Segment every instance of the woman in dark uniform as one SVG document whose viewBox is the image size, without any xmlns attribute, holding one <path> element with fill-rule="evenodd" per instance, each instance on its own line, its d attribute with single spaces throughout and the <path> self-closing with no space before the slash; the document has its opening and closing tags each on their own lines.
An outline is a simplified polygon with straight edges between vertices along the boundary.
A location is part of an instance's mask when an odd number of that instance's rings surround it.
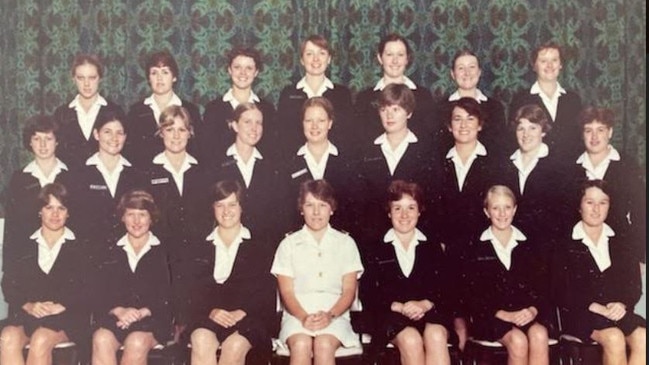
<svg viewBox="0 0 649 365">
<path fill-rule="evenodd" d="M 142 168 L 148 165 L 156 155 L 164 150 L 163 142 L 155 136 L 161 114 L 166 107 L 173 105 L 181 106 L 187 109 L 195 126 L 201 125 L 200 112 L 197 106 L 179 97 L 173 90 L 173 86 L 179 76 L 179 68 L 173 56 L 166 51 L 152 53 L 148 58 L 144 68 L 152 91 L 152 95 L 132 105 L 129 109 L 125 123 L 125 127 L 129 132 L 129 139 L 124 148 L 124 155 L 135 167 Z M 194 155 L 198 156 L 195 150 L 198 146 L 189 145 L 187 150 Z M 198 136 L 200 131 L 195 131 Z"/>
<path fill-rule="evenodd" d="M 86 292 L 83 279 L 88 272 L 83 246 L 76 242 L 74 233 L 65 226 L 68 216 L 66 188 L 57 183 L 44 185 L 40 192 L 38 198 L 41 227 L 30 234 L 23 237 L 16 243 L 20 248 L 11 266 L 6 267 L 2 281 L 2 288 L 5 299 L 9 305 L 9 311 L 5 326 L 0 335 L 0 364 L 24 365 L 23 349 L 26 344 L 30 344 L 27 360 L 31 364 L 52 364 L 52 351 L 55 345 L 67 341 L 73 341 L 80 345 L 88 336 L 89 313 L 84 305 L 82 293 Z"/>
<path fill-rule="evenodd" d="M 54 119 L 59 126 L 58 138 L 59 136 L 58 156 L 71 168 L 76 168 L 84 165 L 87 159 L 96 152 L 97 148 L 96 140 L 91 136 L 97 119 L 101 119 L 101 114 L 109 111 L 123 113 L 123 108 L 99 95 L 99 88 L 104 72 L 104 68 L 98 56 L 89 54 L 78 54 L 74 59 L 71 70 L 72 78 L 78 91 L 77 95 L 70 103 L 59 106 L 54 113 Z"/>
<path fill-rule="evenodd" d="M 235 48 L 228 53 L 228 66 L 227 71 L 231 79 L 231 88 L 223 95 L 218 97 L 207 104 L 203 115 L 203 126 L 199 136 L 200 158 L 210 166 L 214 165 L 225 152 L 229 146 L 234 136 L 230 123 L 233 111 L 240 104 L 246 102 L 254 103 L 259 105 L 263 115 L 264 122 L 274 131 L 274 121 L 275 108 L 273 104 L 263 98 L 261 98 L 252 90 L 252 86 L 257 76 L 263 69 L 262 58 L 258 51 L 252 48 Z M 274 149 L 279 142 L 273 138 L 266 138 L 259 143 L 264 151 Z M 272 137 L 271 133 L 266 137 Z"/>
<path fill-rule="evenodd" d="M 277 129 L 282 145 L 282 156 L 290 156 L 301 146 L 303 141 L 301 123 L 302 119 L 301 110 L 305 101 L 313 97 L 325 97 L 332 103 L 335 114 L 332 119 L 336 120 L 336 125 L 331 131 L 332 140 L 338 143 L 338 147 L 346 153 L 352 152 L 347 150 L 355 146 L 355 129 L 350 128 L 352 122 L 352 98 L 351 91 L 346 86 L 334 83 L 325 75 L 332 58 L 332 49 L 327 39 L 320 35 L 311 35 L 301 43 L 300 60 L 306 74 L 296 84 L 287 86 L 281 91 L 278 103 Z"/>
<path fill-rule="evenodd" d="M 103 249 L 99 258 L 92 285 L 99 291 L 95 292 L 93 313 L 92 364 L 117 364 L 116 352 L 123 344 L 123 352 L 120 365 L 146 365 L 148 351 L 158 344 L 165 344 L 170 338 L 172 323 L 172 317 L 169 303 L 171 295 L 167 253 L 164 244 L 149 229 L 157 217 L 158 211 L 152 196 L 143 190 L 134 190 L 128 192 L 121 197 L 117 210 L 125 226 L 127 233 L 112 245 Z"/>
<path fill-rule="evenodd" d="M 450 364 L 450 356 L 446 342 L 455 342 L 456 336 L 452 329 L 452 319 L 446 298 L 448 288 L 454 285 L 449 280 L 441 247 L 438 242 L 430 240 L 417 227 L 420 214 L 424 209 L 424 199 L 422 191 L 416 183 L 408 183 L 402 180 L 394 180 L 387 191 L 388 212 L 392 225 L 378 245 L 373 250 L 366 275 L 375 285 L 373 298 L 363 298 L 364 305 L 372 316 L 377 316 L 376 327 L 372 336 L 373 352 L 381 351 L 389 341 L 399 349 L 402 364 Z"/>
<path fill-rule="evenodd" d="M 3 265 L 5 269 L 17 259 L 15 252 L 19 242 L 33 233 L 41 224 L 40 220 L 37 215 L 40 205 L 38 197 L 42 187 L 49 183 L 60 181 L 67 171 L 67 165 L 58 159 L 56 154 L 58 143 L 58 129 L 52 118 L 44 116 L 38 116 L 31 119 L 24 128 L 22 138 L 23 146 L 32 153 L 34 159 L 22 169 L 14 172 L 12 176 L 7 189 L 4 193 L 6 197 L 5 208 L 5 225 L 3 242 Z"/>
<path fill-rule="evenodd" d="M 255 236 L 241 223 L 242 207 L 240 203 L 243 197 L 244 189 L 237 181 L 218 181 L 212 189 L 213 212 L 216 226 L 203 242 L 191 246 L 183 273 L 190 293 L 187 307 L 189 322 L 188 332 L 191 336 L 191 364 L 217 365 L 217 348 L 221 347 L 219 363 L 244 365 L 248 353 L 252 348 L 257 353 L 268 359 L 271 351 L 271 339 L 275 314 L 276 286 L 274 278 L 270 273 L 270 265 L 273 257 L 275 245 L 261 235 Z"/>
</svg>

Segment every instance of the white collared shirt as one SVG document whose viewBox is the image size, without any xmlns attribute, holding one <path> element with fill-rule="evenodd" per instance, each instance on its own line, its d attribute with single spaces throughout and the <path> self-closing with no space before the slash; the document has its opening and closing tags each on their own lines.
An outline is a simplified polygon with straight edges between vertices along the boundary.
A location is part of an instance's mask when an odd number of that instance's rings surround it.
<svg viewBox="0 0 649 365">
<path fill-rule="evenodd" d="M 598 242 L 595 242 L 590 239 L 585 232 L 582 220 L 573 227 L 572 234 L 572 240 L 581 240 L 584 245 L 587 246 L 591 255 L 595 261 L 600 271 L 602 272 L 611 266 L 611 261 L 609 249 L 609 238 L 615 236 L 615 233 L 612 228 L 605 223 L 603 225 L 603 231 L 599 238 Z"/>
<path fill-rule="evenodd" d="M 222 101 L 230 103 L 231 106 L 233 110 L 240 104 L 238 100 L 234 97 L 232 88 L 230 88 L 227 93 L 223 94 Z M 250 95 L 248 101 L 250 103 L 258 103 L 261 99 L 252 91 L 251 90 Z"/>
<path fill-rule="evenodd" d="M 497 238 L 493 232 L 491 227 L 487 228 L 480 236 L 480 241 L 490 242 L 493 247 L 500 262 L 505 266 L 508 271 L 511 267 L 511 255 L 514 248 L 517 247 L 519 242 L 527 239 L 523 233 L 515 227 L 511 226 L 512 230 L 512 234 L 508 242 L 503 246 L 501 242 Z"/>
<path fill-rule="evenodd" d="M 166 156 L 165 152 L 162 152 L 154 157 L 153 162 L 155 164 L 160 165 L 171 174 L 177 187 L 180 196 L 182 196 L 183 188 L 184 177 L 184 173 L 192 167 L 190 166 L 198 163 L 196 159 L 186 152 L 185 157 L 179 171 L 176 171 Z"/>
<path fill-rule="evenodd" d="M 546 108 L 549 112 L 553 121 L 557 118 L 556 117 L 558 106 L 558 102 L 559 98 L 562 94 L 566 94 L 566 90 L 558 83 L 555 92 L 552 96 L 548 97 L 541 89 L 537 80 L 532 86 L 530 90 L 530 94 L 534 94 L 540 96 Z"/>
<path fill-rule="evenodd" d="M 114 197 L 118 182 L 119 182 L 120 175 L 123 170 L 125 166 L 131 166 L 130 162 L 120 155 L 120 160 L 115 168 L 112 172 L 108 170 L 104 164 L 99 157 L 99 153 L 98 152 L 93 155 L 86 161 L 86 165 L 90 166 L 94 166 L 98 169 L 102 176 L 105 182 L 112 197 Z"/>
<path fill-rule="evenodd" d="M 117 245 L 121 247 L 126 252 L 129 266 L 132 272 L 135 272 L 138 264 L 141 258 L 149 251 L 150 251 L 152 246 L 156 246 L 160 244 L 159 239 L 151 232 L 149 232 L 148 240 L 147 241 L 137 254 L 128 239 L 128 234 L 124 235 L 123 237 L 118 240 Z"/>
<path fill-rule="evenodd" d="M 53 183 L 58 175 L 63 171 L 67 171 L 68 169 L 66 165 L 61 161 L 57 157 L 56 164 L 49 176 L 45 176 L 45 175 L 38 165 L 35 160 L 26 165 L 23 169 L 23 173 L 28 173 L 30 174 L 39 181 L 39 185 L 42 187 L 50 183 Z"/>
<path fill-rule="evenodd" d="M 388 141 L 386 133 L 384 133 L 375 139 L 374 142 L 375 145 L 380 145 L 382 153 L 386 160 L 391 175 L 393 175 L 395 170 L 406 151 L 409 144 L 418 142 L 416 135 L 412 131 L 408 130 L 406 137 L 401 141 L 397 147 L 393 150 Z"/>
<path fill-rule="evenodd" d="M 400 241 L 393 228 L 391 228 L 384 236 L 384 242 L 392 244 L 394 247 L 398 263 L 404 276 L 409 277 L 413 269 L 416 256 L 415 253 L 417 245 L 422 241 L 426 241 L 427 237 L 419 230 L 415 227 L 415 233 L 412 239 L 408 244 L 408 249 L 404 248 L 404 243 Z"/>
<path fill-rule="evenodd" d="M 587 178 L 590 180 L 603 179 L 606 173 L 611 161 L 619 161 L 621 158 L 619 152 L 611 145 L 609 145 L 609 151 L 607 156 L 595 167 L 592 162 L 587 152 L 585 152 L 577 159 L 576 163 L 582 165 L 586 172 Z"/>
<path fill-rule="evenodd" d="M 218 226 L 206 237 L 206 241 L 211 241 L 215 248 L 215 259 L 213 271 L 213 277 L 216 282 L 220 284 L 224 283 L 229 277 L 233 269 L 234 263 L 240 246 L 244 239 L 249 240 L 251 237 L 250 231 L 244 226 L 240 226 L 240 230 L 238 234 L 230 245 L 230 246 L 225 245 L 218 233 Z"/>
<path fill-rule="evenodd" d="M 63 234 L 54 244 L 51 249 L 42 234 L 42 232 L 40 228 L 31 235 L 30 239 L 34 240 L 38 245 L 38 265 L 44 273 L 49 274 L 59 254 L 63 244 L 67 241 L 76 239 L 74 233 L 65 226 Z"/>
<path fill-rule="evenodd" d="M 68 108 L 75 109 L 77 116 L 77 120 L 81 129 L 86 140 L 89 140 L 92 133 L 93 127 L 95 122 L 101 106 L 106 106 L 107 102 L 101 95 L 97 95 L 95 102 L 91 105 L 90 109 L 86 112 L 82 106 L 79 100 L 79 94 L 69 103 Z"/>
<path fill-rule="evenodd" d="M 474 97 L 473 97 L 479 104 L 488 100 L 488 98 L 480 89 L 476 89 L 476 92 Z M 459 100 L 462 96 L 460 94 L 459 90 L 457 90 L 449 96 L 448 101 L 455 101 Z"/>
<path fill-rule="evenodd" d="M 249 187 L 252 177 L 254 169 L 255 161 L 258 159 L 263 159 L 263 157 L 256 147 L 253 148 L 253 152 L 251 157 L 246 164 L 243 160 L 238 153 L 235 144 L 232 144 L 226 152 L 226 156 L 233 156 L 236 161 L 237 166 L 242 176 L 247 187 Z"/>
<path fill-rule="evenodd" d="M 312 90 L 306 82 L 306 77 L 303 77 L 296 85 L 296 89 L 300 89 L 305 92 L 308 98 L 320 97 L 329 89 L 334 89 L 334 84 L 330 79 L 325 76 L 324 81 L 317 90 Z"/>
<path fill-rule="evenodd" d="M 510 156 L 510 160 L 511 160 L 518 171 L 520 193 L 523 194 L 526 181 L 530 174 L 536 166 L 540 158 L 548 157 L 549 151 L 549 147 L 545 143 L 541 143 L 536 155 L 529 163 L 526 167 L 523 164 L 522 152 L 518 149 Z"/>
<path fill-rule="evenodd" d="M 462 160 L 458 154 L 456 148 L 452 147 L 446 155 L 446 159 L 451 159 L 453 163 L 458 183 L 458 187 L 459 191 L 462 191 L 462 188 L 467 175 L 475 159 L 479 156 L 486 156 L 487 152 L 486 148 L 478 141 L 475 149 L 472 153 L 467 160 L 466 164 L 463 163 Z"/>
<path fill-rule="evenodd" d="M 143 103 L 149 106 L 153 112 L 156 124 L 160 123 L 159 119 L 162 111 L 155 100 L 153 94 L 151 96 L 145 99 Z M 166 107 L 173 106 L 182 106 L 182 102 L 180 98 L 174 93 Z"/>
<path fill-rule="evenodd" d="M 403 78 L 404 82 L 402 83 L 408 87 L 408 88 L 412 90 L 416 90 L 417 88 L 416 84 L 409 78 L 408 77 L 404 75 Z M 376 91 L 381 91 L 388 85 L 383 77 L 377 82 L 373 90 Z"/>
<path fill-rule="evenodd" d="M 314 179 L 318 180 L 324 178 L 325 170 L 327 166 L 327 162 L 330 155 L 338 156 L 338 150 L 335 145 L 328 141 L 328 146 L 320 161 L 318 163 L 315 158 L 308 148 L 306 144 L 300 147 L 300 148 L 297 152 L 297 156 L 303 156 L 310 172 Z"/>
</svg>

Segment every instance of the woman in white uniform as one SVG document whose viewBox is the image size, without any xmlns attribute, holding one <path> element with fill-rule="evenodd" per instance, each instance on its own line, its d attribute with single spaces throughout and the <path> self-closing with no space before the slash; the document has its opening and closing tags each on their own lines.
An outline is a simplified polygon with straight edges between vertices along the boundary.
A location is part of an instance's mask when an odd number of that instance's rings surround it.
<svg viewBox="0 0 649 365">
<path fill-rule="evenodd" d="M 279 339 L 288 345 L 291 353 L 291 365 L 310 364 L 312 353 L 315 365 L 335 364 L 335 350 L 340 346 L 348 347 L 359 346 L 359 338 L 353 330 L 350 322 L 349 309 L 355 297 L 358 279 L 363 271 L 359 253 L 354 240 L 347 234 L 336 230 L 329 225 L 329 220 L 336 208 L 336 203 L 331 186 L 324 180 L 308 180 L 301 185 L 298 201 L 298 206 L 304 218 L 305 224 L 302 229 L 287 236 L 280 244 L 276 252 L 271 271 L 277 278 L 284 311 L 281 324 Z"/>
</svg>

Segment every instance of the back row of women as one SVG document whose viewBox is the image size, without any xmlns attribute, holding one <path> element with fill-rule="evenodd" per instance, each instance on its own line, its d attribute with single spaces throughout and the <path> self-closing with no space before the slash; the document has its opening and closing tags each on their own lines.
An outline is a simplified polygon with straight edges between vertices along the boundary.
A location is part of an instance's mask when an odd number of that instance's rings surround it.
<svg viewBox="0 0 649 365">
<path fill-rule="evenodd" d="M 36 248 L 50 201 L 53 192 L 37 198 L 42 187 L 56 180 L 68 190 L 69 226 L 76 240 L 84 243 L 83 260 L 97 268 L 94 291 L 132 296 L 120 302 L 97 296 L 101 305 L 117 304 L 94 315 L 95 326 L 113 333 L 95 332 L 95 340 L 110 344 L 98 364 L 129 338 L 135 325 L 152 314 L 150 307 L 132 304 L 147 296 L 139 290 L 152 289 L 132 278 L 140 258 L 167 257 L 171 279 L 171 308 L 178 333 L 192 340 L 192 358 L 196 364 L 210 363 L 199 359 L 235 333 L 244 337 L 248 346 L 265 342 L 234 325 L 245 318 L 235 305 L 218 300 L 249 301 L 253 294 L 230 278 L 241 276 L 248 278 L 270 272 L 272 255 L 285 232 L 298 230 L 279 246 L 273 266 L 286 312 L 280 337 L 297 357 L 308 358 L 311 350 L 323 356 L 319 363 L 330 361 L 338 344 L 349 345 L 351 328 L 343 326 L 359 275 L 367 267 L 359 292 L 371 312 L 390 299 L 384 288 L 411 289 L 418 305 L 396 297 L 389 308 L 416 322 L 436 307 L 446 316 L 431 320 L 446 331 L 445 342 L 457 334 L 460 349 L 468 337 L 466 318 L 474 318 L 474 333 L 512 344 L 505 332 L 483 333 L 469 293 L 484 291 L 485 285 L 452 285 L 439 292 L 441 298 L 422 302 L 418 290 L 438 290 L 428 278 L 443 272 L 448 283 L 476 283 L 467 279 L 467 263 L 484 264 L 483 256 L 471 262 L 473 242 L 505 239 L 487 231 L 491 221 L 485 215 L 485 193 L 495 184 L 508 187 L 517 215 L 510 217 L 518 231 L 539 249 L 533 260 L 548 275 L 557 271 L 550 263 L 558 242 L 575 238 L 575 224 L 584 215 L 582 185 L 587 180 L 605 180 L 608 188 L 600 188 L 611 202 L 606 224 L 623 242 L 635 269 L 644 258 L 645 216 L 644 186 L 637 169 L 610 144 L 615 116 L 605 108 L 582 108 L 578 97 L 562 89 L 557 81 L 561 62 L 559 49 L 553 45 L 541 46 L 533 58 L 538 81 L 519 97 L 509 124 L 499 103 L 476 90 L 480 70 L 476 56 L 461 52 L 454 62 L 453 75 L 460 89 L 433 109 L 432 97 L 403 75 L 410 56 L 407 40 L 393 34 L 382 41 L 377 55 L 385 74 L 374 89 L 359 93 L 354 108 L 348 89 L 331 83 L 324 75 L 331 56 L 325 40 L 314 36 L 304 42 L 302 56 L 307 76 L 282 92 L 277 113 L 252 93 L 251 85 L 261 65 L 254 51 L 234 51 L 228 67 L 234 85 L 224 97 L 208 104 L 202 119 L 196 107 L 178 98 L 172 88 L 178 69 L 169 53 L 154 54 L 146 66 L 153 95 L 131 107 L 127 116 L 97 93 L 102 67 L 94 57 L 78 56 L 72 71 L 79 93 L 73 102 L 56 110 L 54 120 L 43 118 L 25 128 L 24 141 L 35 160 L 13 175 L 8 193 L 3 286 L 14 316 L 48 317 L 61 311 L 42 295 L 37 298 L 50 309 L 24 307 L 26 297 L 11 295 L 11 272 L 22 272 L 21 258 L 52 263 L 58 249 Z M 395 199 L 408 195 L 419 203 L 401 208 L 415 213 L 416 239 L 399 236 L 399 224 L 411 224 L 413 219 L 387 220 L 383 202 L 395 179 L 417 184 Z M 415 328 L 426 336 L 426 325 L 405 323 L 381 330 L 390 316 L 379 313 L 371 325 L 376 344 L 391 340 L 401 347 L 412 342 L 399 337 L 400 330 Z M 438 263 L 413 276 L 416 242 L 435 241 L 443 253 Z M 251 238 L 265 248 L 238 264 L 240 243 Z M 316 185 L 297 194 L 302 183 L 324 178 L 336 193 L 336 204 Z M 355 245 L 320 251 L 324 238 L 337 242 L 357 242 L 362 263 L 354 261 Z M 504 244 L 494 257 L 509 271 L 513 245 Z M 167 337 L 147 326 L 153 337 L 131 340 L 147 349 Z M 588 273 L 599 276 L 594 291 L 605 287 L 606 258 Z M 526 330 L 538 308 L 506 321 Z M 215 334 L 192 331 L 196 313 L 208 313 L 208 324 L 197 326 Z M 142 353 L 126 345 L 124 364 L 137 364 Z M 225 231 L 239 202 L 245 231 L 237 219 L 226 237 Z M 417 350 L 401 350 L 403 363 L 419 363 Z M 632 306 L 633 296 L 599 299 Z M 350 233 L 330 238 L 329 215 L 334 226 Z M 387 257 L 382 242 L 403 242 Z M 165 272 L 151 271 L 144 280 L 164 281 Z M 306 250 L 312 259 L 292 262 L 291 255 Z M 152 212 L 150 200 L 161 212 L 149 234 Z M 593 244 L 592 257 L 606 256 L 602 245 Z M 274 281 L 254 280 L 259 285 L 274 293 Z M 126 214 L 131 209 L 147 212 L 150 220 Z M 32 328 L 26 325 L 16 346 L 25 342 Z M 224 181 L 237 181 L 243 190 L 223 187 Z M 621 335 L 635 334 L 636 320 Z M 154 246 L 163 247 L 168 254 L 152 254 Z M 586 329 L 575 327 L 584 338 L 593 337 Z M 518 302 L 507 304 L 506 310 L 521 309 Z M 241 349 L 241 338 L 233 337 L 232 346 Z M 139 188 L 139 200 L 125 194 Z M 266 313 L 251 307 L 243 313 Z M 69 234 L 52 242 L 73 240 Z M 341 270 L 331 277 L 329 266 Z M 344 258 L 330 257 L 351 250 Z M 300 196 L 300 211 L 293 207 Z M 606 321 L 597 331 L 612 325 Z"/>
</svg>

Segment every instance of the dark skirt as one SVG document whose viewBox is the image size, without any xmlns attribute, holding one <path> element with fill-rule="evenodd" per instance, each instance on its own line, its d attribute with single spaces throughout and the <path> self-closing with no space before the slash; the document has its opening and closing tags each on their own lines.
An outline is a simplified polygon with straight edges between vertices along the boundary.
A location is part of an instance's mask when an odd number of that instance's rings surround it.
<svg viewBox="0 0 649 365">
<path fill-rule="evenodd" d="M 117 320 L 112 314 L 107 316 L 104 316 L 97 319 L 94 327 L 94 331 L 100 328 L 104 328 L 111 331 L 119 342 L 123 344 L 126 337 L 132 332 L 138 331 L 145 332 L 151 332 L 158 343 L 164 345 L 172 338 L 171 333 L 172 333 L 171 326 L 166 330 L 163 330 L 162 326 L 152 317 L 145 318 L 132 324 L 126 329 L 122 329 L 116 326 Z"/>
<path fill-rule="evenodd" d="M 446 328 L 449 337 L 447 343 L 455 345 L 458 343 L 457 335 L 454 330 L 449 316 L 442 315 L 430 309 L 421 320 L 414 321 L 399 313 L 393 312 L 383 313 L 377 322 L 376 327 L 376 331 L 372 335 L 372 345 L 376 353 L 386 346 L 388 342 L 393 340 L 399 333 L 407 327 L 415 328 L 419 333 L 423 335 L 425 328 L 427 324 L 439 324 Z"/>
<path fill-rule="evenodd" d="M 9 315 L 5 322 L 5 325 L 22 326 L 26 334 L 29 338 L 37 328 L 42 327 L 56 331 L 64 331 L 70 341 L 74 342 L 79 344 L 88 338 L 90 329 L 89 322 L 89 317 L 71 313 L 63 312 L 59 314 L 41 318 L 37 318 L 21 311 Z"/>
<path fill-rule="evenodd" d="M 595 330 L 600 330 L 615 327 L 619 328 L 625 336 L 630 335 L 633 331 L 639 327 L 646 328 L 646 320 L 638 315 L 629 311 L 618 321 L 612 321 L 603 316 L 588 311 L 584 311 L 570 316 L 563 315 L 562 320 L 564 327 L 564 332 L 580 339 L 585 342 L 591 342 L 591 333 Z"/>
<path fill-rule="evenodd" d="M 264 323 L 252 317 L 247 316 L 229 328 L 225 328 L 208 318 L 194 322 L 185 332 L 186 336 L 185 341 L 189 341 L 191 334 L 195 329 L 204 328 L 214 332 L 218 341 L 222 343 L 226 339 L 232 334 L 236 332 L 248 340 L 254 350 L 260 353 L 270 353 L 272 348 L 271 337 L 267 330 Z"/>
</svg>

